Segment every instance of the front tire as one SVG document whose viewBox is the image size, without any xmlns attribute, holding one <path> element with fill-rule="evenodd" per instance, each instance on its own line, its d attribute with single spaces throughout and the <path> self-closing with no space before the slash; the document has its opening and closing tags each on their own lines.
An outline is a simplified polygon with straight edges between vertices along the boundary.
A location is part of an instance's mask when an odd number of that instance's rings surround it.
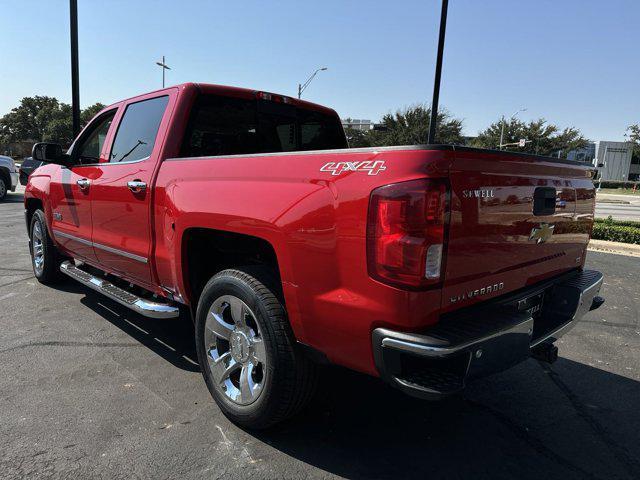
<svg viewBox="0 0 640 480">
<path fill-rule="evenodd" d="M 275 288 L 268 288 L 268 272 L 254 269 L 229 269 L 216 274 L 206 285 L 199 299 L 196 315 L 196 346 L 201 369 L 209 391 L 224 414 L 233 422 L 248 428 L 259 429 L 267 428 L 297 413 L 312 398 L 316 382 L 316 366 L 298 350 L 283 304 L 274 293 Z"/>
<path fill-rule="evenodd" d="M 4 200 L 10 187 L 7 184 L 5 179 L 4 178 L 0 178 L 0 201 Z"/>
<path fill-rule="evenodd" d="M 35 277 L 40 283 L 47 284 L 53 284 L 58 282 L 62 279 L 62 275 L 59 269 L 61 258 L 48 233 L 44 212 L 38 209 L 33 214 L 30 225 L 30 243 L 31 249 L 32 265 Z"/>
</svg>

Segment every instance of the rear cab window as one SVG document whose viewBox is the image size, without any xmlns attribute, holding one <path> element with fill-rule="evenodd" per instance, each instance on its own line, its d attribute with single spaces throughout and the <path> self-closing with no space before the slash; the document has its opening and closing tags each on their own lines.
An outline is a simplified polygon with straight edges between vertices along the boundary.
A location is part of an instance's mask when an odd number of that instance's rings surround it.
<svg viewBox="0 0 640 480">
<path fill-rule="evenodd" d="M 290 104 L 260 99 L 246 99 L 207 94 L 198 97 L 194 105 L 181 149 L 181 157 L 188 157 L 234 155 L 347 148 L 347 142 L 338 116 L 317 110 L 303 108 Z"/>
</svg>

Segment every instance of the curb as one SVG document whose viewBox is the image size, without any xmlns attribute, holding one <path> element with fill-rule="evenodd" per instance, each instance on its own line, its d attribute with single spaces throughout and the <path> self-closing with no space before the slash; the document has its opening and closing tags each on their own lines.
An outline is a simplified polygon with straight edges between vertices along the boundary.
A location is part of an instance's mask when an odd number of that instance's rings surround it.
<svg viewBox="0 0 640 480">
<path fill-rule="evenodd" d="M 588 250 L 594 251 L 611 253 L 630 256 L 636 256 L 640 257 L 640 245 L 623 243 L 592 239 L 589 243 Z"/>
</svg>

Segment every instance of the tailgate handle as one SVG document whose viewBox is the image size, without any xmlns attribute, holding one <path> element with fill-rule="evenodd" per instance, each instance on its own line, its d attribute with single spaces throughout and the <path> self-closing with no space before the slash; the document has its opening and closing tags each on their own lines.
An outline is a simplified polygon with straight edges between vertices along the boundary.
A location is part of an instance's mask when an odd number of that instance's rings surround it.
<svg viewBox="0 0 640 480">
<path fill-rule="evenodd" d="M 537 216 L 543 216 L 555 214 L 556 200 L 556 189 L 553 187 L 537 187 L 534 192 L 533 203 L 533 214 Z"/>
</svg>

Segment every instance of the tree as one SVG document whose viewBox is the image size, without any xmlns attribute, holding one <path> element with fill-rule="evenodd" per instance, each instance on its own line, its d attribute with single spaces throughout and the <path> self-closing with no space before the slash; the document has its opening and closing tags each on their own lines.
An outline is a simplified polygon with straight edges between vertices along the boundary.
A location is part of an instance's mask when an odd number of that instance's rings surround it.
<svg viewBox="0 0 640 480">
<path fill-rule="evenodd" d="M 345 134 L 347 138 L 348 142 L 350 148 L 367 147 L 373 146 L 372 140 L 373 138 L 372 132 L 367 130 L 361 130 L 347 127 L 345 130 Z"/>
<path fill-rule="evenodd" d="M 81 111 L 81 125 L 84 126 L 98 113 L 105 108 L 105 105 L 99 102 L 98 102 Z"/>
<path fill-rule="evenodd" d="M 385 130 L 372 132 L 372 141 L 374 146 L 426 144 L 430 123 L 431 109 L 423 105 L 414 105 L 403 110 L 399 110 L 394 114 L 387 114 L 382 117 L 381 126 Z M 436 141 L 442 144 L 464 144 L 462 132 L 463 123 L 461 119 L 453 118 L 450 113 L 445 110 L 438 111 Z"/>
<path fill-rule="evenodd" d="M 430 122 L 431 109 L 423 105 L 415 105 L 404 109 L 396 111 L 394 115 L 390 113 L 383 116 L 382 120 L 375 130 L 362 131 L 350 128 L 345 129 L 345 133 L 349 142 L 350 147 L 362 147 L 422 144 L 426 143 Z M 464 144 L 462 133 L 462 120 L 453 118 L 447 111 L 443 110 L 438 113 L 437 126 L 437 143 L 458 144 Z"/>
<path fill-rule="evenodd" d="M 540 119 L 526 123 L 515 119 L 505 122 L 503 144 L 516 143 L 521 139 L 529 140 L 522 148 L 514 144 L 504 148 L 507 150 L 544 155 L 560 155 L 565 157 L 569 151 L 586 147 L 588 143 L 579 130 L 573 127 L 561 129 L 557 126 L 549 123 L 544 119 Z M 473 142 L 473 146 L 492 149 L 499 149 L 503 121 L 499 120 L 480 133 Z"/>
<path fill-rule="evenodd" d="M 633 149 L 633 156 L 636 158 L 640 158 L 640 124 L 636 124 L 634 125 L 630 125 L 627 129 L 628 133 L 624 134 L 634 146 Z"/>
<path fill-rule="evenodd" d="M 72 113 L 70 105 L 60 102 L 55 97 L 41 96 L 22 98 L 19 106 L 14 108 L 7 114 L 0 118 L 0 146 L 5 146 L 14 142 L 27 142 L 48 141 L 68 145 L 73 141 L 72 123 Z M 105 107 L 101 104 L 97 103 L 88 107 L 81 112 L 81 124 L 85 124 L 100 110 Z"/>
</svg>

